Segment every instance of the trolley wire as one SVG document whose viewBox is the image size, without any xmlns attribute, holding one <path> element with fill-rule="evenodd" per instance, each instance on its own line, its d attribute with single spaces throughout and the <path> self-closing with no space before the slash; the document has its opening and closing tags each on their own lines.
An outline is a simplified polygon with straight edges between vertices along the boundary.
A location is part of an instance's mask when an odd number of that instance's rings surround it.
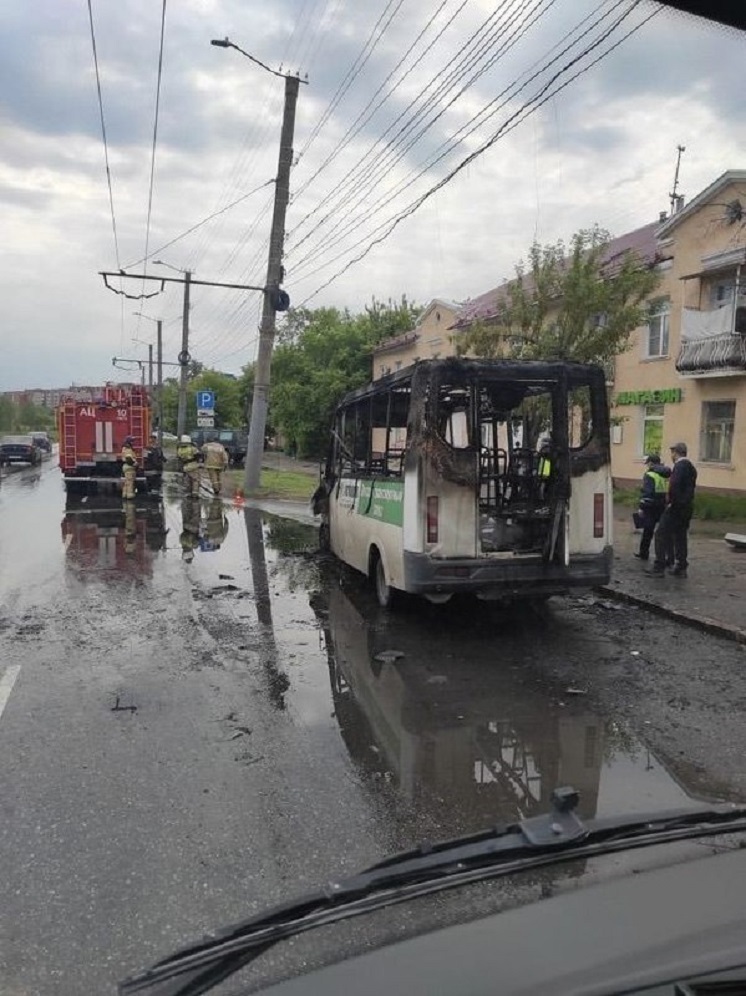
<svg viewBox="0 0 746 996">
<path fill-rule="evenodd" d="M 335 187 L 335 201 L 333 209 L 328 202 L 320 203 L 303 217 L 290 234 L 291 239 L 323 206 L 329 209 L 316 225 L 323 224 L 337 208 L 341 209 L 353 196 L 361 198 L 370 188 L 377 177 L 385 174 L 398 145 L 417 124 L 418 119 L 422 118 L 453 85 L 459 82 L 489 45 L 496 40 L 499 28 L 493 23 L 500 13 L 509 3 L 515 6 L 516 0 L 505 0 L 475 29 L 456 53 L 447 72 L 440 70 L 431 78 L 419 96 L 412 99 L 371 146 L 359 162 L 352 167 Z M 460 12 L 461 7 L 436 36 L 423 54 L 428 52 Z M 381 153 L 377 151 L 380 143 L 394 132 Z M 297 242 L 295 248 L 312 236 L 313 230 Z M 413 108 L 415 112 L 407 119 L 408 114 Z M 394 131 L 402 121 L 398 131 Z"/>
<path fill-rule="evenodd" d="M 111 171 L 108 150 L 108 144 L 103 104 L 101 84 L 96 42 L 92 8 L 92 0 L 87 0 L 95 74 L 104 152 L 106 173 L 115 253 L 118 268 L 121 268 L 113 195 Z"/>
<path fill-rule="evenodd" d="M 656 8 L 586 65 L 552 89 L 553 84 L 558 82 L 561 76 L 610 37 L 622 21 L 628 17 L 642 0 L 634 0 L 632 6 L 599 38 L 570 60 L 547 81 L 533 96 L 508 118 L 492 136 L 466 157 L 452 170 L 411 203 L 408 207 L 379 227 L 385 229 L 379 236 L 369 242 L 360 254 L 350 260 L 301 302 L 300 308 L 369 254 L 371 250 L 389 237 L 403 220 L 415 213 L 430 197 L 446 185 L 467 166 L 495 144 L 501 138 L 516 127 L 554 96 L 592 68 L 652 19 L 663 8 Z"/>
<path fill-rule="evenodd" d="M 371 167 L 373 173 L 367 177 L 368 183 L 361 187 L 349 187 L 347 193 L 334 203 L 325 216 L 318 222 L 315 230 L 308 233 L 295 244 L 289 255 L 296 252 L 301 245 L 315 236 L 317 241 L 295 265 L 295 271 L 328 246 L 328 240 L 342 229 L 336 241 L 340 241 L 346 233 L 356 228 L 375 214 L 427 171 L 421 162 L 416 168 L 420 173 L 408 174 L 412 179 L 404 177 L 393 190 L 387 192 L 365 210 L 362 215 L 353 213 L 357 207 L 364 204 L 369 193 L 377 186 L 379 178 L 384 180 L 394 167 L 419 140 L 463 94 L 466 90 L 516 44 L 552 6 L 557 0 L 538 0 L 529 12 L 528 19 L 514 25 L 512 34 L 505 32 L 502 25 L 496 25 L 495 34 L 503 39 L 497 50 L 448 101 L 442 100 L 436 105 L 430 120 L 421 125 L 419 131 L 408 139 L 407 143 L 396 152 L 393 143 L 388 144 L 394 156 L 393 162 L 384 155 Z M 409 124 L 402 127 L 396 137 L 404 136 L 421 112 L 417 112 Z M 322 223 L 337 216 L 330 230 L 319 231 Z M 353 198 L 357 202 L 340 218 L 341 210 L 348 206 Z M 364 184 L 365 175 L 356 178 L 357 184 Z M 444 97 L 441 87 L 433 97 Z M 435 158 L 433 153 L 431 166 L 443 156 Z"/>
</svg>

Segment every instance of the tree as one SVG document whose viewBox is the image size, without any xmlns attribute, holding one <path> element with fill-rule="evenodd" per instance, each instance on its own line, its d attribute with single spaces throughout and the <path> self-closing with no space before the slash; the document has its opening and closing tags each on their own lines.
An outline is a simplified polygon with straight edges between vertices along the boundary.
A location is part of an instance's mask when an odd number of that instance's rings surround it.
<svg viewBox="0 0 746 996">
<path fill-rule="evenodd" d="M 569 248 L 561 241 L 543 246 L 535 242 L 529 250 L 528 263 L 520 262 L 516 267 L 516 278 L 505 285 L 493 319 L 476 323 L 459 338 L 456 352 L 486 357 L 510 355 L 525 359 L 569 360 L 610 365 L 615 356 L 627 349 L 632 331 L 646 321 L 648 311 L 647 300 L 655 290 L 660 280 L 658 273 L 632 252 L 628 252 L 621 258 L 608 259 L 609 233 L 595 227 L 578 231 L 572 238 Z"/>
<path fill-rule="evenodd" d="M 215 427 L 240 427 L 246 424 L 241 403 L 241 382 L 234 376 L 210 369 L 204 369 L 200 363 L 200 372 L 188 381 L 186 401 L 187 426 L 196 425 L 197 409 L 196 400 L 198 391 L 209 390 L 215 392 Z M 175 431 L 177 420 L 179 384 L 177 378 L 169 378 L 164 381 L 163 401 L 164 419 L 164 430 Z"/>
<path fill-rule="evenodd" d="M 320 457 L 327 449 L 329 428 L 335 406 L 345 393 L 371 380 L 371 350 L 382 340 L 412 328 L 420 310 L 403 298 L 399 303 L 372 301 L 360 315 L 329 307 L 312 310 L 302 309 L 290 311 L 280 331 L 272 365 L 272 393 L 270 401 L 270 417 L 274 426 L 285 437 L 287 448 L 304 456 Z"/>
</svg>

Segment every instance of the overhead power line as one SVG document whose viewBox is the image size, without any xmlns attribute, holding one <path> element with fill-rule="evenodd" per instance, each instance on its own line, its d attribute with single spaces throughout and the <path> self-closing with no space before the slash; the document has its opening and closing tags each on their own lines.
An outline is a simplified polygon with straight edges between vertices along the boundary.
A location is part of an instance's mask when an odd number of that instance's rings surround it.
<svg viewBox="0 0 746 996">
<path fill-rule="evenodd" d="M 144 255 L 144 261 L 148 261 L 148 254 L 154 184 L 156 150 L 159 118 L 160 95 L 162 76 L 166 10 L 166 0 L 162 0 L 162 4 L 159 51 L 153 131 L 150 174 Z"/>
<path fill-rule="evenodd" d="M 520 21 L 513 14 L 512 21 L 492 26 L 491 40 L 500 42 L 496 51 L 492 52 L 486 62 L 476 68 L 469 79 L 447 99 L 443 83 L 428 97 L 425 105 L 415 112 L 412 118 L 402 126 L 383 152 L 360 174 L 348 173 L 355 181 L 354 185 L 349 184 L 346 193 L 341 194 L 342 184 L 336 187 L 336 198 L 327 203 L 327 212 L 316 224 L 315 228 L 297 242 L 289 254 L 290 257 L 306 242 L 314 237 L 315 243 L 293 267 L 294 276 L 311 259 L 329 248 L 329 239 L 336 235 L 339 243 L 349 231 L 359 231 L 359 226 L 377 213 L 431 168 L 442 156 L 425 166 L 421 162 L 416 168 L 416 172 L 401 180 L 394 189 L 388 191 L 372 204 L 368 202 L 369 195 L 407 153 L 481 76 L 518 43 L 557 0 L 535 0 L 532 9 L 524 5 L 521 12 L 526 16 Z M 432 112 L 414 135 L 406 137 L 420 117 L 428 110 Z M 453 72 L 447 79 L 446 84 L 458 85 L 464 77 Z M 332 218 L 332 229 L 323 229 L 322 224 Z M 358 205 L 366 205 L 363 215 L 355 212 Z M 507 92 L 517 84 L 511 84 L 502 93 Z M 482 33 L 477 31 L 472 38 Z M 512 22 L 512 32 L 508 29 Z M 406 139 L 405 145 L 399 143 Z"/>
<path fill-rule="evenodd" d="M 97 91 L 105 159 L 105 165 L 108 189 L 114 243 L 117 266 L 121 266 L 114 206 L 111 172 L 108 151 L 108 145 L 104 112 L 98 59 L 91 0 L 88 0 L 88 9 Z"/>
<path fill-rule="evenodd" d="M 527 101 L 504 122 L 496 132 L 477 149 L 465 158 L 453 169 L 397 215 L 381 225 L 382 234 L 368 242 L 361 253 L 349 261 L 301 302 L 301 307 L 336 280 L 344 273 L 367 256 L 370 251 L 389 237 L 402 221 L 413 214 L 435 193 L 450 182 L 455 176 L 538 109 L 607 56 L 658 14 L 661 8 L 657 7 L 601 53 L 562 82 L 552 88 L 566 72 L 606 41 L 623 20 L 627 18 L 643 0 L 635 0 L 632 4 L 604 34 L 571 59 L 560 69 Z"/>
<path fill-rule="evenodd" d="M 297 162 L 303 157 L 342 99 L 373 53 L 402 6 L 403 0 L 387 0 L 386 6 L 373 27 L 361 51 L 349 69 L 297 157 Z M 394 9 L 376 37 L 379 27 L 394 4 Z"/>
<path fill-rule="evenodd" d="M 191 227 L 138 260 L 125 265 L 124 269 L 128 269 L 139 265 L 160 254 L 165 250 L 202 227 L 215 218 L 225 213 L 257 192 L 275 183 L 273 178 L 259 185 L 205 218 Z"/>
<path fill-rule="evenodd" d="M 334 197 L 319 204 L 302 218 L 290 234 L 291 241 L 323 206 L 327 211 L 308 233 L 296 242 L 293 251 L 306 241 L 318 234 L 318 228 L 353 199 L 362 202 L 367 194 L 432 126 L 461 95 L 514 44 L 513 36 L 526 22 L 519 19 L 528 9 L 524 0 L 518 11 L 513 10 L 519 0 L 503 0 L 475 29 L 454 55 L 446 69 L 439 69 L 422 89 L 421 93 L 410 101 L 362 157 L 335 186 Z M 460 84 L 465 77 L 497 44 L 499 49 L 472 75 L 470 80 L 446 103 L 446 95 Z M 460 11 L 460 7 L 426 48 L 424 55 L 451 24 Z M 412 139 L 407 140 L 415 127 L 432 110 L 433 114 Z M 383 151 L 378 146 L 389 136 Z M 537 0 L 550 5 L 556 0 Z M 401 85 L 406 73 L 393 92 Z"/>
</svg>

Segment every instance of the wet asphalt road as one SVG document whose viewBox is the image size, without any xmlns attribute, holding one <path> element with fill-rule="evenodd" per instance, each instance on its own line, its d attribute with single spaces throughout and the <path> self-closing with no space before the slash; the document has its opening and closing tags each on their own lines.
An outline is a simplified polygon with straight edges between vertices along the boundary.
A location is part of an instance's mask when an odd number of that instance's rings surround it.
<svg viewBox="0 0 746 996">
<path fill-rule="evenodd" d="M 69 509 L 54 461 L 39 470 L 19 470 L 0 479 L 0 711 L 0 854 L 4 878 L 0 918 L 0 992 L 7 996 L 113 993 L 116 979 L 210 930 L 425 839 L 450 836 L 543 811 L 555 786 L 570 783 L 581 791 L 581 813 L 588 816 L 685 804 L 689 798 L 746 798 L 744 649 L 590 597 L 554 601 L 546 613 L 464 604 L 437 607 L 413 601 L 396 614 L 381 613 L 360 580 L 317 552 L 313 521 L 211 503 L 184 506 L 177 493 L 124 514 L 121 503 L 86 502 Z"/>
</svg>

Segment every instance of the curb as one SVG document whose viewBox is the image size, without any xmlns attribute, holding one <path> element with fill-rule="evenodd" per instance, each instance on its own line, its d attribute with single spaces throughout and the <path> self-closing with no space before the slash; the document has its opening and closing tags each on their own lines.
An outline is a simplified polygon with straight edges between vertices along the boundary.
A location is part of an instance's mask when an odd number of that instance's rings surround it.
<svg viewBox="0 0 746 996">
<path fill-rule="evenodd" d="M 609 586 L 600 586 L 596 590 L 607 598 L 635 606 L 646 610 L 654 614 L 668 618 L 680 623 L 746 646 L 746 631 L 738 627 L 703 616 L 688 614 L 667 604 L 655 602 L 649 600 Z"/>
</svg>

